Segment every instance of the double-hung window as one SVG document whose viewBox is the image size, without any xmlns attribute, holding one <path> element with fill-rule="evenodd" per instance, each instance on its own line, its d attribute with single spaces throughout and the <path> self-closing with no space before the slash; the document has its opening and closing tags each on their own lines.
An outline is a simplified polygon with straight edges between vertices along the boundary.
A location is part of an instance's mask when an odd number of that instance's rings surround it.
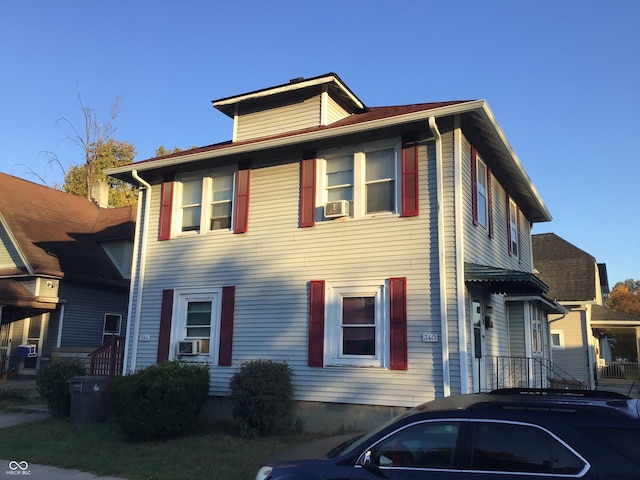
<svg viewBox="0 0 640 480">
<path fill-rule="evenodd" d="M 389 338 L 386 291 L 384 281 L 379 283 L 346 285 L 335 285 L 330 288 L 327 306 L 327 347 L 325 353 L 325 365 L 383 366 L 387 363 L 388 339 Z"/>
<path fill-rule="evenodd" d="M 220 289 L 199 288 L 190 290 L 176 290 L 177 298 L 175 305 L 173 328 L 174 328 L 174 337 L 177 342 L 186 341 L 199 341 L 199 359 L 216 358 L 218 341 L 218 334 L 220 323 Z M 180 351 L 175 351 L 178 356 Z"/>
<path fill-rule="evenodd" d="M 520 242 L 519 219 L 519 211 L 517 205 L 510 197 L 508 200 L 508 215 L 509 247 L 509 253 L 514 256 L 520 256 Z"/>
<path fill-rule="evenodd" d="M 231 228 L 234 190 L 234 176 L 231 172 L 202 178 L 183 180 L 180 184 L 179 197 L 180 201 L 178 214 L 179 218 L 179 235 L 190 232 L 201 233 L 216 230 L 227 230 Z"/>
<path fill-rule="evenodd" d="M 539 306 L 532 304 L 530 306 L 531 336 L 532 342 L 532 353 L 539 355 L 543 353 L 543 346 L 544 348 L 543 339 L 543 315 L 541 310 Z"/>
<path fill-rule="evenodd" d="M 478 155 L 476 158 L 476 190 L 477 212 L 477 223 L 484 227 L 488 227 L 488 194 L 487 167 L 483 160 Z"/>
<path fill-rule="evenodd" d="M 335 149 L 324 152 L 319 156 L 324 160 L 319 162 L 320 170 L 319 178 L 323 178 L 323 188 L 318 191 L 318 203 L 324 205 L 328 202 L 333 202 L 343 200 L 349 203 L 349 217 L 356 218 L 383 213 L 398 213 L 398 178 L 400 145 L 398 140 L 376 142 Z"/>
</svg>

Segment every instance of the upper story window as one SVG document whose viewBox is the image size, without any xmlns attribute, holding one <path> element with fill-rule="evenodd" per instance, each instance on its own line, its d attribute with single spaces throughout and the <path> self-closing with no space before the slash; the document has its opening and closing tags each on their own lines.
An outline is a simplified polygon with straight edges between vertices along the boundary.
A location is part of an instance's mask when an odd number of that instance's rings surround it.
<svg viewBox="0 0 640 480">
<path fill-rule="evenodd" d="M 187 179 L 178 184 L 180 205 L 179 203 L 178 217 L 179 233 L 194 232 L 204 232 L 213 230 L 230 229 L 232 216 L 234 181 L 234 175 L 230 173 L 197 179 Z"/>
<path fill-rule="evenodd" d="M 325 152 L 321 156 L 319 178 L 323 179 L 323 186 L 318 192 L 320 205 L 341 200 L 348 202 L 349 208 L 348 213 L 350 217 L 355 218 L 381 213 L 396 213 L 398 209 L 398 176 L 400 147 L 398 141 L 390 141 L 365 144 L 336 149 Z"/>
<path fill-rule="evenodd" d="M 472 206 L 473 224 L 477 226 L 481 226 L 487 229 L 488 235 L 491 239 L 493 236 L 492 188 L 491 181 L 492 177 L 490 168 L 479 155 L 474 146 L 471 146 L 471 172 Z"/>
<path fill-rule="evenodd" d="M 508 217 L 509 253 L 514 256 L 520 256 L 520 241 L 519 218 L 519 209 L 513 199 L 509 198 L 508 201 Z"/>
<path fill-rule="evenodd" d="M 487 194 L 488 190 L 487 186 L 487 167 L 483 160 L 478 155 L 476 159 L 477 185 L 477 210 L 478 224 L 487 227 L 488 219 L 488 208 Z"/>
</svg>

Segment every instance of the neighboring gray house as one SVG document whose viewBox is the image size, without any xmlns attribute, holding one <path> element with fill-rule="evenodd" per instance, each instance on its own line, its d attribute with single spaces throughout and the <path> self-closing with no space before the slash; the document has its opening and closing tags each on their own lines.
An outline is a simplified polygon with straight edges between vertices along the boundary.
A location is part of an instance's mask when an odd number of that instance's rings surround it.
<svg viewBox="0 0 640 480">
<path fill-rule="evenodd" d="M 567 315 L 550 315 L 549 319 L 552 344 L 553 363 L 581 381 L 590 388 L 595 388 L 599 377 L 606 376 L 621 370 L 616 365 L 610 366 L 614 361 L 611 346 L 615 341 L 615 334 L 627 334 L 635 336 L 637 345 L 640 334 L 640 319 L 604 307 L 605 295 L 609 293 L 609 287 L 605 263 L 597 263 L 594 257 L 553 233 L 532 235 L 534 267 L 539 273 L 539 278 L 551 287 L 547 295 L 570 310 Z M 635 371 L 637 371 L 637 354 Z"/>
<path fill-rule="evenodd" d="M 508 358 L 517 357 L 521 365 L 533 362 L 540 368 L 549 360 L 546 313 L 563 309 L 543 296 L 547 288 L 532 272 L 531 223 L 548 221 L 552 218 L 485 101 L 456 101 L 369 108 L 333 73 L 213 101 L 213 106 L 234 120 L 231 141 L 114 168 L 108 174 L 140 185 L 139 219 L 133 268 L 125 368 L 128 372 L 169 359 L 204 362 L 211 367 L 210 393 L 216 400 L 228 395 L 229 379 L 242 362 L 260 358 L 288 362 L 294 372 L 295 397 L 306 407 L 338 406 L 410 407 L 435 397 L 490 389 L 497 385 L 548 382 L 548 375 L 507 368 Z"/>
<path fill-rule="evenodd" d="M 53 355 L 79 355 L 83 357 L 100 346 L 114 335 L 125 335 L 130 269 L 135 218 L 135 209 L 131 207 L 113 209 L 99 208 L 92 201 L 8 175 L 0 173 L 0 372 L 11 375 L 33 375 L 41 364 Z M 19 345 L 32 345 L 30 350 Z"/>
</svg>

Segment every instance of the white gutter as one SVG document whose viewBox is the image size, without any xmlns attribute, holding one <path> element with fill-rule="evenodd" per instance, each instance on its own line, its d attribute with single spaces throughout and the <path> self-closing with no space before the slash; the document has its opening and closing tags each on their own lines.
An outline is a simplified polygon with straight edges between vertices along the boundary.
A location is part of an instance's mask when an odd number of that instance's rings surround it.
<svg viewBox="0 0 640 480">
<path fill-rule="evenodd" d="M 454 211 L 456 226 L 455 225 L 456 263 L 456 278 L 457 300 L 458 324 L 458 346 L 460 367 L 460 384 L 461 394 L 465 394 L 469 393 L 467 355 L 466 298 L 466 287 L 464 281 L 464 226 L 462 225 L 464 217 L 462 209 L 463 201 L 462 144 L 462 133 L 460 125 L 460 116 L 454 117 L 454 162 L 455 202 Z"/>
<path fill-rule="evenodd" d="M 134 246 L 133 253 L 131 279 L 129 298 L 127 327 L 123 367 L 123 374 L 128 373 L 127 366 L 131 372 L 135 371 L 136 365 L 141 313 L 142 298 L 146 261 L 147 238 L 149 219 L 149 211 L 151 204 L 151 185 L 139 176 L 136 169 L 131 171 L 133 178 L 141 184 L 145 191 L 144 208 L 144 217 L 141 230 L 136 229 L 141 234 L 136 234 L 134 238 Z M 139 202 L 137 210 L 136 226 L 141 225 L 142 213 L 142 203 Z M 133 304 L 133 295 L 137 284 L 137 290 L 135 314 L 135 318 L 132 318 Z M 131 366 L 128 365 L 128 353 L 130 342 L 132 346 L 131 357 Z M 134 337 L 130 338 L 132 322 L 134 325 Z"/>
<path fill-rule="evenodd" d="M 444 231 L 444 208 L 442 150 L 442 138 L 437 126 L 434 115 L 428 118 L 429 126 L 435 138 L 436 173 L 437 187 L 438 224 L 437 228 L 438 242 L 439 270 L 439 281 L 441 328 L 441 348 L 443 371 L 443 397 L 450 396 L 451 392 L 450 370 L 449 359 L 449 347 L 448 324 L 446 273 L 446 262 Z"/>
</svg>

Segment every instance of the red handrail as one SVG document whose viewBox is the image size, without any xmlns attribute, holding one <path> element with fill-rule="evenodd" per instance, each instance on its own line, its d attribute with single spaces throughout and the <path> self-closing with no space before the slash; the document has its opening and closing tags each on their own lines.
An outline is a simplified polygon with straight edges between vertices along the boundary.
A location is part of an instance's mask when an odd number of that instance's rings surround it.
<svg viewBox="0 0 640 480">
<path fill-rule="evenodd" d="M 124 356 L 125 336 L 113 336 L 111 339 L 90 354 L 90 375 L 108 376 L 110 378 L 122 375 Z"/>
</svg>

